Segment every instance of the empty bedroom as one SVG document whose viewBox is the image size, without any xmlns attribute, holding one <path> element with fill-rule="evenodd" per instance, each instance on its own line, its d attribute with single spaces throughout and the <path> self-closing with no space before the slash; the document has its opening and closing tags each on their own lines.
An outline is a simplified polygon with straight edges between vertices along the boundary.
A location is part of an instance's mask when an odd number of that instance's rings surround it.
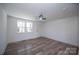
<svg viewBox="0 0 79 59">
<path fill-rule="evenodd" d="M 0 54 L 3 55 L 78 55 L 79 53 L 79 25 L 78 27 L 79 23 L 79 4 L 77 3 L 0 3 Z"/>
</svg>

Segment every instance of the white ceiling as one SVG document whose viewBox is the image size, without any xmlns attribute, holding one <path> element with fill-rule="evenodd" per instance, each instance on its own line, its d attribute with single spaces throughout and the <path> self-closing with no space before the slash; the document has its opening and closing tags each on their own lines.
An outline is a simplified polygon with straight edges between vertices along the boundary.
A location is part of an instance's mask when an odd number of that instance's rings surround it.
<svg viewBox="0 0 79 59">
<path fill-rule="evenodd" d="M 1 4 L 0 5 L 2 5 L 3 9 L 4 8 L 8 15 L 17 17 L 27 19 L 33 20 L 37 20 L 37 18 L 42 12 L 46 18 L 47 16 L 47 20 L 55 20 L 55 19 L 67 17 L 79 15 L 79 4 L 72 4 L 70 3 L 69 5 L 68 3 L 66 4 L 67 3 L 63 4 L 65 3 L 61 4 L 56 3 L 58 4 L 54 3 L 3 3 L 5 4 Z"/>
</svg>

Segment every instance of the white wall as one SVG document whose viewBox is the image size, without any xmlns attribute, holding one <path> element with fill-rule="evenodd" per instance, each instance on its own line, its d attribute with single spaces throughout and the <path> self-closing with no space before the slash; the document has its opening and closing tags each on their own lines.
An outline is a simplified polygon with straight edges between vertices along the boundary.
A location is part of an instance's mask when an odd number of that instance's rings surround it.
<svg viewBox="0 0 79 59">
<path fill-rule="evenodd" d="M 38 28 L 39 37 L 42 37 L 43 35 L 43 29 L 45 21 L 38 21 L 38 25 L 39 23 L 37 30 Z"/>
<path fill-rule="evenodd" d="M 77 33 L 76 31 L 77 35 L 77 46 L 79 46 L 79 17 L 77 17 Z"/>
<path fill-rule="evenodd" d="M 5 50 L 7 43 L 6 39 L 7 41 L 6 36 L 6 29 L 7 24 L 6 20 L 7 22 L 6 17 L 6 13 L 5 12 L 1 7 L 0 5 L 0 54 L 3 54 Z"/>
<path fill-rule="evenodd" d="M 39 37 L 39 33 L 38 29 L 39 25 L 39 22 L 35 21 L 37 22 L 33 21 L 32 20 L 33 23 L 33 30 L 32 31 L 34 32 L 30 33 L 32 32 L 28 33 L 27 32 L 25 33 L 17 33 L 17 25 L 16 24 L 17 20 L 18 20 L 20 19 L 15 17 L 9 16 L 7 17 L 8 23 L 8 29 L 7 27 L 8 33 L 7 32 L 8 37 L 7 35 L 8 43 L 19 41 L 24 40 L 25 40 L 33 38 Z"/>
<path fill-rule="evenodd" d="M 55 40 L 63 42 L 74 45 L 79 46 L 79 35 L 78 37 L 79 33 L 79 25 L 78 27 L 79 23 L 79 17 L 73 16 L 75 17 L 70 17 L 62 19 L 60 19 L 53 21 L 52 20 L 45 23 L 43 29 L 44 27 L 43 32 L 44 32 L 43 36 L 54 39 Z"/>
</svg>

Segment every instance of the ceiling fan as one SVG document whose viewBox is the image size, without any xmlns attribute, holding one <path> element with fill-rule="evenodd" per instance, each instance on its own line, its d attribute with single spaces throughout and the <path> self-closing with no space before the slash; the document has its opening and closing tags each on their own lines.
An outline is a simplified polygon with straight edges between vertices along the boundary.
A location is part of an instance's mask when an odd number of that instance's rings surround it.
<svg viewBox="0 0 79 59">
<path fill-rule="evenodd" d="M 46 17 L 42 16 L 44 15 L 42 14 L 39 15 L 39 20 L 46 20 Z"/>
</svg>

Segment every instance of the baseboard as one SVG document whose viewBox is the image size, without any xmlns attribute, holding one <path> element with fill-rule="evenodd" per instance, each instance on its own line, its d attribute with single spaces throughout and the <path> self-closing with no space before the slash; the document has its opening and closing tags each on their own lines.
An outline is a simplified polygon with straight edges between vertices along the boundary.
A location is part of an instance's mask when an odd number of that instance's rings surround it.
<svg viewBox="0 0 79 59">
<path fill-rule="evenodd" d="M 15 43 L 27 40 L 35 39 L 41 37 L 39 36 L 35 36 L 37 37 L 27 38 L 29 39 L 24 39 L 19 41 L 11 42 L 7 43 L 10 44 Z"/>
</svg>

